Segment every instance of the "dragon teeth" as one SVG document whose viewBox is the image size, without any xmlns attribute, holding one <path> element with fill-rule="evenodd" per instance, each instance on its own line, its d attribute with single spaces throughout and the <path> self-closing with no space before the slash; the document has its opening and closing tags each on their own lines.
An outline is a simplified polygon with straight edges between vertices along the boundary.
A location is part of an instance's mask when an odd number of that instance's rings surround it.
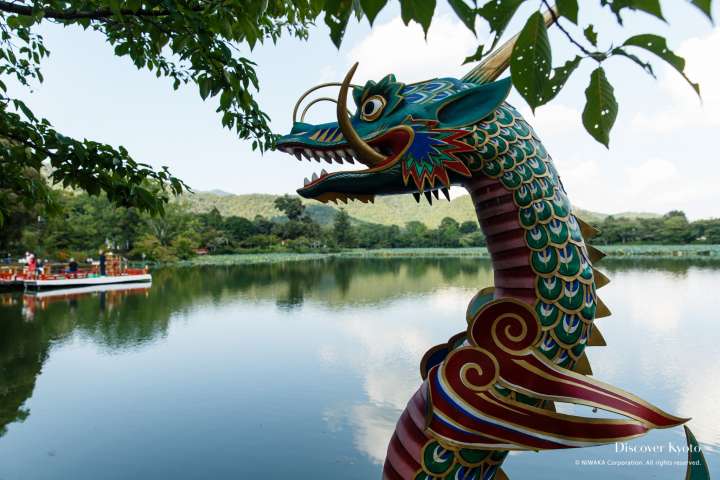
<svg viewBox="0 0 720 480">
<path fill-rule="evenodd" d="M 446 188 L 442 188 L 441 190 L 444 195 L 446 198 L 449 203 L 451 201 L 448 189 Z"/>
<path fill-rule="evenodd" d="M 318 177 L 316 173 L 313 173 L 312 176 L 312 181 L 314 181 L 318 179 Z"/>
<path fill-rule="evenodd" d="M 346 161 L 352 164 L 354 164 L 353 151 L 349 149 L 345 149 L 347 150 L 342 150 L 341 152 L 343 156 Z"/>
<path fill-rule="evenodd" d="M 306 176 L 304 179 L 304 186 L 307 186 L 310 182 L 310 181 Z"/>
<path fill-rule="evenodd" d="M 293 152 L 294 156 L 299 160 L 297 161 L 302 161 L 303 159 L 302 155 L 300 150 L 294 150 Z"/>
<path fill-rule="evenodd" d="M 321 172 L 321 176 L 325 176 L 329 174 L 328 173 L 325 169 L 322 169 Z"/>
</svg>

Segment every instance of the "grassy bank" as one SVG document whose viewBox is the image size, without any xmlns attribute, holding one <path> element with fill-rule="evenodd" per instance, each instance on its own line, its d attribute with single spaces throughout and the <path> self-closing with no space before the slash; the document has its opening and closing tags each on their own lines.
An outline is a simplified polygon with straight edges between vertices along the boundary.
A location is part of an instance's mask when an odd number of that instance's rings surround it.
<svg viewBox="0 0 720 480">
<path fill-rule="evenodd" d="M 332 253 L 258 253 L 223 255 L 213 255 L 201 256 L 179 263 L 185 266 L 250 264 L 315 260 L 334 257 L 341 258 L 418 257 L 430 258 L 435 257 L 460 257 L 489 258 L 487 248 L 412 248 L 390 249 L 355 249 Z M 720 245 L 611 245 L 599 247 L 610 258 L 675 259 L 715 261 L 720 262 Z"/>
</svg>

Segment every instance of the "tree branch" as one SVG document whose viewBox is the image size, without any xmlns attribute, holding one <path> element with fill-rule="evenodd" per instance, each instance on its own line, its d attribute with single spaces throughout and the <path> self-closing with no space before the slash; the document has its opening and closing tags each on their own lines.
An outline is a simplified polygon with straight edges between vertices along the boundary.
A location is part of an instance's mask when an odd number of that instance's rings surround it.
<svg viewBox="0 0 720 480">
<path fill-rule="evenodd" d="M 170 15 L 169 11 L 165 9 L 155 10 L 140 10 L 122 9 L 115 11 L 108 9 L 101 9 L 89 11 L 67 10 L 56 10 L 40 9 L 44 12 L 44 17 L 59 20 L 78 20 L 82 19 L 99 20 L 106 20 L 118 14 L 131 17 L 161 17 Z M 15 4 L 4 0 L 0 0 L 0 11 L 26 16 L 30 16 L 38 13 L 31 6 Z M 197 11 L 201 10 L 201 7 L 196 7 L 191 10 Z"/>
<path fill-rule="evenodd" d="M 547 0 L 542 0 L 542 2 L 545 6 L 550 12 L 553 17 L 554 22 L 558 29 L 567 37 L 569 41 L 580 49 L 583 53 L 589 57 L 593 57 L 593 53 L 588 50 L 581 44 L 575 40 L 569 32 L 560 24 L 559 19 L 554 9 Z"/>
</svg>

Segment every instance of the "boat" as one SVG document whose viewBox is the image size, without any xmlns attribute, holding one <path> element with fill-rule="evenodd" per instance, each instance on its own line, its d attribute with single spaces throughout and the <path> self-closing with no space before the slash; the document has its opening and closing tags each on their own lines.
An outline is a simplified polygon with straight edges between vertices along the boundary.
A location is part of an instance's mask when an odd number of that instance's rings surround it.
<svg viewBox="0 0 720 480">
<path fill-rule="evenodd" d="M 130 283 L 146 283 L 152 281 L 152 275 L 143 270 L 139 269 L 130 269 L 118 275 L 108 275 L 104 276 L 93 274 L 86 275 L 78 274 L 50 275 L 42 275 L 35 279 L 27 279 L 23 281 L 25 289 L 61 288 L 93 286 Z"/>
<path fill-rule="evenodd" d="M 24 288 L 26 290 L 32 290 L 87 287 L 120 284 L 147 283 L 152 282 L 152 277 L 147 268 L 129 268 L 127 260 L 112 253 L 108 253 L 104 272 L 100 268 L 99 263 L 91 263 L 89 268 L 79 268 L 75 265 L 75 270 L 71 270 L 68 263 L 51 263 L 46 261 L 42 269 L 29 271 L 24 265 L 0 267 L 0 289 Z"/>
<path fill-rule="evenodd" d="M 4 267 L 0 267 L 0 290 L 9 290 L 22 288 L 24 283 L 23 267 L 2 266 Z"/>
<path fill-rule="evenodd" d="M 82 286 L 67 288 L 57 288 L 44 291 L 25 292 L 25 296 L 29 295 L 38 299 L 62 299 L 69 300 L 76 299 L 94 293 L 120 293 L 127 294 L 144 292 L 150 289 L 153 284 L 150 282 L 137 282 L 139 283 L 125 284 L 91 285 L 87 286 Z"/>
</svg>

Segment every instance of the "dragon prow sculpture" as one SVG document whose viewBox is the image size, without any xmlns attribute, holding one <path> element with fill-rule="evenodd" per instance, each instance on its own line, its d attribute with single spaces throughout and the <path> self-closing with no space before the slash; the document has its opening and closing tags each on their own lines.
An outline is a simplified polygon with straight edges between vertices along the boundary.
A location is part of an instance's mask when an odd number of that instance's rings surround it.
<svg viewBox="0 0 720 480">
<path fill-rule="evenodd" d="M 480 479 L 505 478 L 500 467 L 510 450 L 541 450 L 595 446 L 639 437 L 651 429 L 673 427 L 686 422 L 625 391 L 592 378 L 585 347 L 606 344 L 593 321 L 611 314 L 596 293 L 609 280 L 593 266 L 603 255 L 585 242 L 598 232 L 575 216 L 552 161 L 535 132 L 516 109 L 505 102 L 512 82 L 497 79 L 507 66 L 513 38 L 462 79 L 440 78 L 405 85 L 392 75 L 360 86 L 350 84 L 358 64 L 354 65 L 341 83 L 320 85 L 306 92 L 295 107 L 293 131 L 279 139 L 276 148 L 299 157 L 335 163 L 359 162 L 365 169 L 313 175 L 298 192 L 301 196 L 322 201 L 373 200 L 376 195 L 413 194 L 418 202 L 423 195 L 430 204 L 453 184 L 468 189 L 491 255 L 495 286 L 483 289 L 469 302 L 466 329 L 427 352 L 421 362 L 422 383 L 400 418 L 388 449 L 383 476 L 388 479 Z M 337 102 L 337 122 L 314 125 L 303 121 L 308 108 L 321 99 Z M 591 418 L 555 412 L 554 401 L 578 404 L 613 412 L 617 418 Z M 300 102 L 311 92 L 328 85 L 339 86 L 338 100 L 323 98 L 311 102 L 296 121 Z M 353 115 L 345 109 L 350 89 L 357 109 Z"/>
</svg>

